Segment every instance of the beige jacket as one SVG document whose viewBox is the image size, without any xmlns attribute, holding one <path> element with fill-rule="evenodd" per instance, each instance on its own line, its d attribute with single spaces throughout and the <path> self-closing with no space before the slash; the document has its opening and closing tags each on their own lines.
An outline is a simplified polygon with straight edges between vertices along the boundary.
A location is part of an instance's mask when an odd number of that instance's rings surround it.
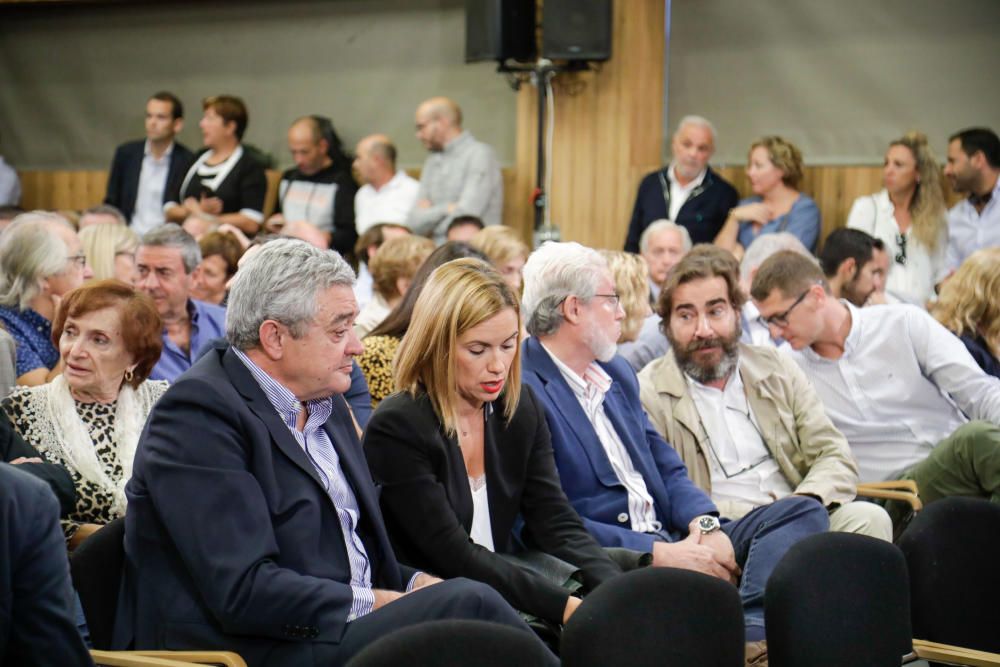
<svg viewBox="0 0 1000 667">
<path fill-rule="evenodd" d="M 831 423 L 818 396 L 799 366 L 773 348 L 741 344 L 739 369 L 752 410 L 766 444 L 795 493 L 816 495 L 827 506 L 849 502 L 855 498 L 858 479 L 857 467 L 845 438 Z M 708 436 L 686 383 L 671 351 L 645 367 L 639 374 L 641 401 L 655 427 L 676 450 L 688 468 L 690 478 L 701 488 L 711 494 L 711 479 L 705 452 Z M 725 503 L 718 508 L 724 517 L 739 518 L 754 508 L 750 503 Z"/>
</svg>

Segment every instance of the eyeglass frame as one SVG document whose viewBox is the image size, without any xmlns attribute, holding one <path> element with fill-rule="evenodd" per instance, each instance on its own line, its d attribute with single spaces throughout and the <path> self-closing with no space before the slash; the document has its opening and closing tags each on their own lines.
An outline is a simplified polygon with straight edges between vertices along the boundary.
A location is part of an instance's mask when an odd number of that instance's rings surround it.
<svg viewBox="0 0 1000 667">
<path fill-rule="evenodd" d="M 899 250 L 894 257 L 895 262 L 903 266 L 905 266 L 907 262 L 907 235 L 897 232 L 895 240 Z"/>
<path fill-rule="evenodd" d="M 589 300 L 595 297 L 602 297 L 611 299 L 611 303 L 614 308 L 618 308 L 621 304 L 621 294 L 617 293 L 607 294 L 596 293 L 591 296 Z M 566 295 L 559 300 L 557 307 L 566 301 L 571 295 Z"/>
<path fill-rule="evenodd" d="M 714 447 L 710 437 L 707 440 L 708 448 L 713 459 L 727 480 L 732 479 L 746 472 L 751 471 L 770 460 L 774 458 L 772 453 L 768 450 L 763 457 L 756 461 L 748 464 L 736 472 L 731 474 L 726 468 Z M 760 438 L 761 442 L 767 451 L 767 442 L 755 420 L 749 411 L 745 412 L 729 405 L 725 405 L 724 410 L 732 410 L 737 413 L 746 417 Z"/>
<path fill-rule="evenodd" d="M 789 323 L 787 318 L 790 314 L 805 298 L 811 291 L 813 286 L 821 283 L 817 282 L 812 285 L 799 295 L 795 301 L 783 312 L 774 314 L 766 318 L 762 318 L 763 322 L 768 326 L 774 326 L 782 328 L 787 327 Z"/>
</svg>

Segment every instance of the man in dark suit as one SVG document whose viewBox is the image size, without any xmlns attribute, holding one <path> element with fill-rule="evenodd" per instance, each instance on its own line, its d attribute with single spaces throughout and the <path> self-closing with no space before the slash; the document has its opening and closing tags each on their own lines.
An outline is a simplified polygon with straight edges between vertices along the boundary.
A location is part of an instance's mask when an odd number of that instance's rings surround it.
<svg viewBox="0 0 1000 667">
<path fill-rule="evenodd" d="M 59 504 L 44 482 L 5 463 L 0 463 L 0 665 L 50 665 L 80 666 L 93 664 L 74 620 L 73 594 L 63 536 L 59 521 Z"/>
<path fill-rule="evenodd" d="M 226 649 L 238 652 L 250 666 L 339 665 L 382 635 L 409 624 L 443 618 L 479 618 L 531 631 L 494 590 L 461 578 L 445 582 L 397 563 L 386 534 L 378 500 L 343 394 L 349 388 L 353 357 L 364 351 L 352 328 L 358 310 L 352 290 L 353 272 L 337 253 L 291 239 L 269 242 L 240 270 L 231 288 L 227 321 L 228 349 L 212 349 L 169 388 L 151 413 L 139 445 L 127 492 L 125 589 L 116 626 L 116 643 L 144 649 Z"/>
<path fill-rule="evenodd" d="M 744 606 L 747 641 L 756 644 L 764 639 L 763 596 L 767 578 L 786 550 L 802 537 L 828 529 L 827 511 L 818 500 L 803 496 L 791 496 L 754 510 L 739 520 L 719 522 L 717 507 L 690 479 L 680 458 L 652 426 L 641 405 L 637 377 L 626 361 L 615 354 L 624 316 L 610 271 L 598 252 L 574 243 L 548 243 L 532 254 L 524 269 L 524 308 L 527 330 L 532 336 L 523 344 L 523 378 L 545 407 L 556 461 L 564 491 L 595 537 L 605 546 L 620 546 L 652 552 L 654 565 L 692 569 L 739 584 Z M 761 647 L 748 647 L 748 656 L 759 656 Z"/>
<path fill-rule="evenodd" d="M 142 235 L 165 221 L 164 204 L 169 201 L 178 201 L 181 184 L 186 173 L 194 161 L 194 153 L 174 139 L 183 126 L 183 106 L 179 99 L 170 92 L 158 92 L 147 101 L 145 117 L 146 140 L 128 142 L 118 147 L 113 158 L 104 203 L 118 207 L 138 235 Z"/>
<path fill-rule="evenodd" d="M 672 140 L 672 160 L 670 164 L 645 176 L 639 186 L 624 247 L 626 251 L 638 253 L 641 234 L 652 222 L 663 219 L 669 220 L 687 229 L 692 243 L 711 243 L 724 224 L 730 209 L 736 206 L 739 198 L 736 189 L 710 168 L 708 163 L 715 150 L 715 129 L 709 121 L 699 116 L 685 116 L 680 122 Z"/>
</svg>

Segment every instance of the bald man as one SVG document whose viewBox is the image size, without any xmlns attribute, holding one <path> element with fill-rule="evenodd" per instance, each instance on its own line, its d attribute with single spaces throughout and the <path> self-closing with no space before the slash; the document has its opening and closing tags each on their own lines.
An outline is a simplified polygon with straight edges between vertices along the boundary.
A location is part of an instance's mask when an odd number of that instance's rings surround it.
<svg viewBox="0 0 1000 667">
<path fill-rule="evenodd" d="M 279 232 L 285 224 L 293 223 L 301 232 L 303 223 L 315 229 L 306 230 L 311 242 L 315 238 L 323 238 L 328 246 L 343 254 L 349 253 L 357 239 L 354 211 L 354 198 L 357 187 L 349 170 L 335 165 L 331 156 L 330 145 L 316 117 L 306 116 L 296 120 L 288 131 L 288 146 L 296 166 L 284 172 L 280 181 L 276 213 L 265 223 L 268 231 Z"/>
<path fill-rule="evenodd" d="M 354 169 L 363 184 L 355 196 L 355 224 L 358 235 L 362 235 L 374 225 L 382 223 L 405 224 L 409 213 L 417 199 L 419 183 L 405 172 L 396 168 L 397 149 L 387 135 L 375 134 L 363 138 L 357 145 L 355 150 Z"/>
<path fill-rule="evenodd" d="M 431 153 L 423 167 L 417 201 L 406 222 L 415 233 L 431 237 L 438 243 L 444 242 L 448 225 L 457 216 L 477 216 L 487 225 L 501 224 L 503 192 L 501 170 L 493 149 L 462 129 L 462 114 L 457 104 L 448 98 L 436 97 L 423 102 L 416 110 L 416 136 Z"/>
</svg>

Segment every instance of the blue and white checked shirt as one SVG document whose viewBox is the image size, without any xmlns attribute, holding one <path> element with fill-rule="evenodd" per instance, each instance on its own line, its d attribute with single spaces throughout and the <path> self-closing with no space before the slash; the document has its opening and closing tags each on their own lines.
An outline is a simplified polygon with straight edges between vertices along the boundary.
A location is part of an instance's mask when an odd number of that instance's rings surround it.
<svg viewBox="0 0 1000 667">
<path fill-rule="evenodd" d="M 335 508 L 343 534 L 350 565 L 353 600 L 348 620 L 353 620 L 372 612 L 375 600 L 372 586 L 370 562 L 356 528 L 360 520 L 359 504 L 341 468 L 338 455 L 327 432 L 323 427 L 332 412 L 332 398 L 312 400 L 306 403 L 309 414 L 303 432 L 298 431 L 295 427 L 297 417 L 302 409 L 302 404 L 291 391 L 273 379 L 241 351 L 233 348 L 236 355 L 244 363 L 311 462 Z"/>
</svg>

